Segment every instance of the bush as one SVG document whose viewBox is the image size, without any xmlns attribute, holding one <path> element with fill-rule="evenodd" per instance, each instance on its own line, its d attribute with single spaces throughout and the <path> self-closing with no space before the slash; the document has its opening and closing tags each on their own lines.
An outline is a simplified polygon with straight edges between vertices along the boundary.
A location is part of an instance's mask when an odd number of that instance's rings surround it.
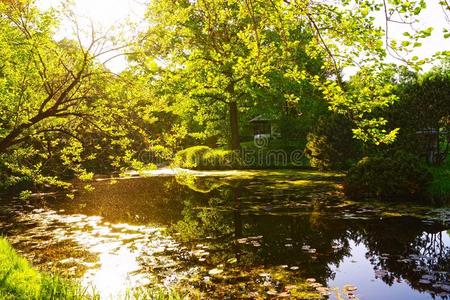
<svg viewBox="0 0 450 300">
<path fill-rule="evenodd" d="M 346 195 L 352 198 L 356 199 L 365 198 L 390 199 L 397 199 L 401 198 L 412 199 L 416 199 L 425 195 L 428 187 L 432 180 L 432 176 L 424 164 L 416 157 L 403 151 L 396 151 L 393 156 L 385 156 L 379 155 L 371 157 L 364 157 L 353 167 L 348 172 L 344 186 Z"/>
<path fill-rule="evenodd" d="M 180 151 L 176 154 L 173 163 L 174 166 L 183 168 L 198 169 L 230 169 L 239 167 L 240 163 L 239 162 L 240 160 L 238 154 L 233 151 L 229 150 L 219 149 L 213 149 L 209 147 L 205 146 L 195 146 Z"/>
<path fill-rule="evenodd" d="M 394 145 L 396 147 L 421 156 L 431 164 L 441 164 L 445 160 L 448 134 L 446 134 L 450 129 L 450 68 L 440 67 L 435 67 L 430 71 L 418 77 L 412 76 L 405 78 L 397 88 L 398 99 L 394 105 L 388 108 L 385 113 L 391 128 L 401 128 Z M 431 135 L 418 134 L 418 132 L 426 132 L 431 131 L 440 132 L 440 139 L 431 138 Z M 432 156 L 428 155 L 433 148 L 436 153 Z"/>
<path fill-rule="evenodd" d="M 309 160 L 304 156 L 305 140 L 274 139 L 267 142 L 267 144 L 263 146 L 256 145 L 255 141 L 247 142 L 241 144 L 242 148 L 242 167 L 250 169 L 268 169 L 291 168 L 302 168 L 309 167 Z"/>
<path fill-rule="evenodd" d="M 448 159 L 441 164 L 443 165 L 433 166 L 430 167 L 430 171 L 433 176 L 433 180 L 429 188 L 429 195 L 431 199 L 435 202 L 444 204 L 446 203 L 450 204 L 450 159 Z"/>
<path fill-rule="evenodd" d="M 288 147 L 266 147 L 258 148 L 252 142 L 251 145 L 245 145 L 241 151 L 235 151 L 220 149 L 213 149 L 206 146 L 195 146 L 180 151 L 176 154 L 172 165 L 176 167 L 201 170 L 240 169 L 256 169 L 279 168 L 295 168 L 308 166 L 307 160 L 300 149 L 294 146 Z"/>
<path fill-rule="evenodd" d="M 353 135 L 351 129 L 351 122 L 342 116 L 336 115 L 332 115 L 327 117 L 322 116 L 319 120 L 315 129 L 307 135 L 306 156 L 309 158 L 311 166 L 322 170 L 337 169 L 345 169 L 349 167 L 351 160 L 357 158 L 359 154 L 357 142 L 353 139 Z"/>
</svg>

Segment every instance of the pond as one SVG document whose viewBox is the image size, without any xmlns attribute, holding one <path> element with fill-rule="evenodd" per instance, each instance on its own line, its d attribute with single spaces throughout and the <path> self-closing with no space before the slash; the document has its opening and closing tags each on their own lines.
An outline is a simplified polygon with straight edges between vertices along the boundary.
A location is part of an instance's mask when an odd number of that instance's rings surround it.
<svg viewBox="0 0 450 300">
<path fill-rule="evenodd" d="M 87 287 L 92 287 L 106 298 L 117 298 L 130 288 L 144 286 L 189 287 L 199 291 L 204 299 L 265 299 L 286 297 L 304 299 L 408 299 L 450 299 L 450 210 L 446 208 L 431 208 L 418 205 L 347 201 L 340 191 L 340 174 L 305 171 L 249 171 L 245 172 L 207 172 L 174 176 L 159 176 L 95 181 L 93 192 L 79 192 L 73 200 L 56 196 L 24 201 L 5 197 L 0 202 L 0 233 L 6 235 L 16 249 L 42 270 L 54 271 L 79 279 Z"/>
</svg>

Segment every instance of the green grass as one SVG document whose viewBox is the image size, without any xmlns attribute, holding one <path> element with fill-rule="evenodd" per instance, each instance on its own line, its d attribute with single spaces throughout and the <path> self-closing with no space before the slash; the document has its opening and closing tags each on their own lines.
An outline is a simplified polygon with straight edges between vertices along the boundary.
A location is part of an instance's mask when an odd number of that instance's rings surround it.
<svg viewBox="0 0 450 300">
<path fill-rule="evenodd" d="M 189 290 L 183 292 L 179 291 L 157 287 L 151 288 L 144 287 L 142 288 L 138 288 L 134 290 L 128 292 L 123 298 L 123 300 L 180 300 L 197 299 L 201 298 L 199 293 Z"/>
<path fill-rule="evenodd" d="M 0 299 L 91 299 L 96 297 L 89 297 L 86 290 L 76 283 L 62 278 L 56 275 L 50 275 L 39 272 L 32 267 L 27 260 L 23 258 L 16 252 L 5 238 L 0 237 Z"/>
<path fill-rule="evenodd" d="M 439 202 L 443 202 L 450 203 L 450 159 L 448 158 L 442 165 L 430 167 L 430 170 L 433 176 L 433 180 L 429 189 L 432 198 L 439 201 Z"/>
<path fill-rule="evenodd" d="M 72 300 L 101 299 L 96 293 L 90 293 L 78 283 L 76 281 L 63 278 L 57 275 L 42 273 L 38 271 L 24 258 L 19 255 L 5 238 L 0 237 L 0 299 L 5 300 L 31 300 L 35 299 L 52 300 Z M 126 291 L 128 292 L 120 298 L 124 300 L 142 300 L 146 299 L 159 300 L 171 300 L 200 299 L 200 295 L 193 290 L 180 291 L 155 287 L 144 287 Z"/>
</svg>

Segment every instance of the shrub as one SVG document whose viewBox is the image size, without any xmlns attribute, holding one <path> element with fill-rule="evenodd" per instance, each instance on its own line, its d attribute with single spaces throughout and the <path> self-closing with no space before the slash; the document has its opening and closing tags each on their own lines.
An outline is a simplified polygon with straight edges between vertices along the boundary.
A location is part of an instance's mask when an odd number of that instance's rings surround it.
<svg viewBox="0 0 450 300">
<path fill-rule="evenodd" d="M 433 176 L 433 180 L 429 187 L 429 195 L 433 202 L 438 203 L 444 204 L 446 203 L 450 204 L 450 159 L 447 159 L 442 165 L 434 166 L 430 166 L 430 171 Z"/>
<path fill-rule="evenodd" d="M 309 167 L 309 160 L 304 156 L 305 142 L 306 141 L 300 140 L 273 139 L 262 147 L 257 145 L 254 141 L 245 143 L 242 144 L 242 167 L 252 169 L 267 169 L 290 168 L 302 168 Z"/>
<path fill-rule="evenodd" d="M 176 154 L 172 165 L 183 168 L 198 169 L 229 169 L 239 167 L 239 162 L 240 160 L 238 154 L 233 151 L 229 150 L 219 149 L 213 149 L 209 147 L 205 146 L 194 146 L 180 151 Z"/>
<path fill-rule="evenodd" d="M 346 195 L 352 198 L 356 198 L 399 199 L 399 198 L 414 199 L 424 196 L 429 185 L 432 179 L 432 175 L 421 161 L 416 157 L 403 151 L 396 151 L 393 156 L 386 156 L 378 155 L 361 159 L 357 164 L 348 171 L 344 187 Z"/>
<path fill-rule="evenodd" d="M 307 135 L 306 156 L 309 158 L 311 166 L 322 170 L 335 169 L 345 169 L 350 165 L 349 161 L 356 158 L 359 154 L 357 142 L 353 139 L 353 135 L 351 129 L 351 122 L 342 116 L 336 115 L 332 115 L 327 117 L 322 116 L 319 120 L 314 130 Z"/>
<path fill-rule="evenodd" d="M 421 156 L 431 164 L 439 164 L 443 163 L 446 155 L 446 150 L 448 137 L 447 133 L 450 129 L 450 67 L 435 67 L 430 71 L 417 77 L 409 75 L 397 87 L 397 91 L 398 99 L 394 105 L 388 109 L 385 113 L 391 128 L 401 128 L 394 146 L 396 147 Z M 432 135 L 426 133 L 427 131 L 436 133 L 440 132 L 440 139 L 432 138 Z M 430 149 L 433 149 L 434 155 L 430 156 Z M 419 135 L 418 132 L 424 132 Z"/>
<path fill-rule="evenodd" d="M 213 149 L 206 146 L 195 146 L 180 151 L 176 154 L 172 165 L 177 167 L 202 170 L 239 169 L 245 169 L 282 168 L 294 168 L 307 166 L 307 160 L 304 156 L 302 151 L 296 147 L 274 148 L 269 147 L 265 148 L 259 148 L 253 145 L 252 147 L 245 146 L 241 152 L 221 149 Z"/>
</svg>

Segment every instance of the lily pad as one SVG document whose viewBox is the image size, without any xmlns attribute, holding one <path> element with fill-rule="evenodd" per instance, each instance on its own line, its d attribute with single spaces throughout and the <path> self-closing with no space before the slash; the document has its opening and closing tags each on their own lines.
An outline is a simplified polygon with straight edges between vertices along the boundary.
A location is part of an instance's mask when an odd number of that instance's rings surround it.
<svg viewBox="0 0 450 300">
<path fill-rule="evenodd" d="M 209 275 L 214 276 L 219 274 L 223 272 L 223 270 L 222 269 L 214 268 L 215 269 L 211 269 L 208 273 Z"/>
</svg>

